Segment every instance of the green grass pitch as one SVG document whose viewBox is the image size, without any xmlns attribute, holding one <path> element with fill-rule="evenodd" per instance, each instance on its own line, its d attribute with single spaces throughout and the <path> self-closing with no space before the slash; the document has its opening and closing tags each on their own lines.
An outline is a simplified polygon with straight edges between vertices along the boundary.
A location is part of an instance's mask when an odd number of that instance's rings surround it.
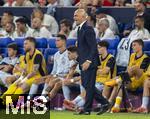
<svg viewBox="0 0 150 119">
<path fill-rule="evenodd" d="M 50 111 L 50 115 L 49 113 L 42 115 L 36 115 L 32 113 L 29 115 L 25 114 L 25 115 L 18 114 L 16 115 L 10 114 L 12 115 L 7 115 L 5 114 L 5 110 L 1 110 L 3 111 L 0 111 L 0 119 L 150 119 L 150 114 L 141 114 L 125 113 L 118 113 L 116 114 L 106 113 L 102 115 L 96 115 L 96 113 L 92 113 L 91 115 L 73 115 L 73 112 L 65 111 Z"/>
<path fill-rule="evenodd" d="M 96 115 L 96 113 L 92 113 L 91 115 L 73 115 L 73 112 L 65 111 L 62 112 L 58 111 L 50 111 L 50 119 L 150 119 L 150 114 L 141 114 L 125 113 L 118 113 L 116 114 L 106 113 L 102 115 Z"/>
</svg>

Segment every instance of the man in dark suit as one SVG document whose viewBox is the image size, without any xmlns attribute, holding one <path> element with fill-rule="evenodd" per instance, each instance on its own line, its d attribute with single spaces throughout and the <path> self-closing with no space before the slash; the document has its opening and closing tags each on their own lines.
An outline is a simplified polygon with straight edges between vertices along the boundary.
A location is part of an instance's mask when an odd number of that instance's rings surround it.
<svg viewBox="0 0 150 119">
<path fill-rule="evenodd" d="M 87 24 L 86 20 L 87 18 L 87 14 L 84 9 L 79 9 L 75 11 L 74 15 L 74 19 L 76 23 L 78 26 L 78 35 L 77 39 L 78 56 L 79 54 L 78 61 L 80 66 L 81 72 L 81 74 L 82 84 L 86 91 L 86 101 L 84 107 L 84 109 L 80 112 L 77 114 L 82 114 L 89 115 L 92 109 L 93 98 L 95 98 L 98 102 L 102 104 L 101 108 L 99 108 L 99 110 L 98 114 L 101 114 L 107 111 L 109 107 L 109 103 L 95 87 L 96 74 L 97 70 L 97 66 L 100 65 L 99 57 L 98 54 L 96 38 L 95 33 L 93 28 Z"/>
</svg>

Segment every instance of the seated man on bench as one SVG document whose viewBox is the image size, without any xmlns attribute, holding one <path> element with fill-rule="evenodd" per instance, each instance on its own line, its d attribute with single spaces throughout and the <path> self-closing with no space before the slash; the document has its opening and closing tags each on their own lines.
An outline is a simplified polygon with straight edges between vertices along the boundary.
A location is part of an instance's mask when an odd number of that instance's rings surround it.
<svg viewBox="0 0 150 119">
<path fill-rule="evenodd" d="M 149 65 L 149 63 L 150 61 L 148 56 L 145 54 L 144 54 L 142 50 L 144 46 L 144 44 L 143 40 L 139 39 L 138 39 L 132 42 L 132 48 L 134 52 L 134 53 L 131 54 L 129 63 L 126 73 L 123 73 L 122 76 L 119 76 L 114 79 L 112 79 L 112 80 L 105 83 L 105 85 L 112 87 L 118 86 L 119 91 L 117 96 L 116 99 L 115 103 L 111 110 L 111 112 L 120 112 L 120 106 L 122 101 L 123 91 L 122 93 L 122 88 L 119 88 L 122 85 L 123 81 L 123 80 L 127 80 L 127 78 L 131 78 L 128 80 L 132 80 L 130 81 L 126 84 L 125 84 L 127 88 L 128 89 L 134 91 L 139 88 L 143 86 L 144 78 L 144 71 L 145 73 Z M 124 75 L 126 76 L 123 76 Z M 123 77 L 125 78 L 122 78 Z"/>
</svg>

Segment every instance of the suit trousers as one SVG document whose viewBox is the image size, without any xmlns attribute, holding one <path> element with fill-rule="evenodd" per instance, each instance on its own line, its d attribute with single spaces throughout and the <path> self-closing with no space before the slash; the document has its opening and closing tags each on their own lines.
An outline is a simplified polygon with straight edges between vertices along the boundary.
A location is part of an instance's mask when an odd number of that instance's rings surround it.
<svg viewBox="0 0 150 119">
<path fill-rule="evenodd" d="M 108 103 L 107 99 L 104 98 L 99 90 L 95 87 L 95 83 L 96 79 L 97 68 L 93 68 L 89 69 L 85 71 L 81 71 L 81 76 L 82 84 L 86 91 L 86 96 L 85 101 L 86 99 L 84 107 L 84 111 L 91 112 L 92 108 L 93 100 L 95 98 L 97 102 L 103 104 L 101 105 L 105 104 L 109 104 Z"/>
</svg>

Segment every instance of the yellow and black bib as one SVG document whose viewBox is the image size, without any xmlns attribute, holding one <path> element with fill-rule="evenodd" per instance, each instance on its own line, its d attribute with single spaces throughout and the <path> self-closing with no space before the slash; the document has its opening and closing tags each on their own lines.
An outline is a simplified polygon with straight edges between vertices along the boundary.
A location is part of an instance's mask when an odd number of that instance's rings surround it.
<svg viewBox="0 0 150 119">
<path fill-rule="evenodd" d="M 37 54 L 40 54 L 42 57 L 42 64 L 41 62 L 38 72 L 36 73 L 42 75 L 40 76 L 46 75 L 47 71 L 46 70 L 46 63 L 44 58 L 42 54 L 39 50 L 35 49 L 35 51 L 32 57 L 28 54 L 30 53 L 28 51 L 25 56 L 26 68 L 28 74 L 34 71 L 34 61 Z"/>
<path fill-rule="evenodd" d="M 136 66 L 141 67 L 143 60 L 148 57 L 146 54 L 143 54 L 140 58 L 136 58 L 136 53 L 132 53 L 130 57 L 129 66 L 128 64 L 129 67 Z"/>
<path fill-rule="evenodd" d="M 96 82 L 104 83 L 108 80 L 116 76 L 117 71 L 116 64 L 115 64 L 113 69 L 114 69 L 112 73 L 111 70 L 110 70 L 108 74 L 104 75 L 99 74 L 98 70 L 100 69 L 104 69 L 106 67 L 109 60 L 109 59 L 113 57 L 111 54 L 107 54 L 109 55 L 103 60 L 102 59 L 101 55 L 100 57 L 101 65 L 99 66 L 98 67 L 96 79 Z"/>
</svg>

